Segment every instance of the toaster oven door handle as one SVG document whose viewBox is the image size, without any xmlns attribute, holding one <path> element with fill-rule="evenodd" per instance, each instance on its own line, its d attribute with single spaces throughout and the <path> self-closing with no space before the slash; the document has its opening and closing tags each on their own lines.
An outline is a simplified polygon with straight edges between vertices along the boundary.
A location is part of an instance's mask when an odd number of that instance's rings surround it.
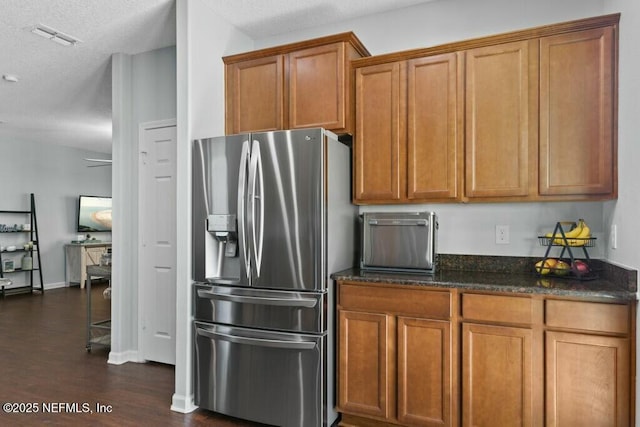
<svg viewBox="0 0 640 427">
<path fill-rule="evenodd" d="M 370 219 L 368 222 L 369 225 L 374 226 L 428 226 L 428 220 L 424 219 Z"/>
</svg>

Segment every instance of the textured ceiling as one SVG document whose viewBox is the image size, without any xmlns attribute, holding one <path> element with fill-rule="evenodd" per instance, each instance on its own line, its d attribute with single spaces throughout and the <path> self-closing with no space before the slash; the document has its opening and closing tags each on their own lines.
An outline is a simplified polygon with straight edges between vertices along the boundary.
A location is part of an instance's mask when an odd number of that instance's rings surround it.
<svg viewBox="0 0 640 427">
<path fill-rule="evenodd" d="M 434 0 L 209 0 L 210 7 L 228 21 L 232 23 L 252 38 L 257 39 L 274 35 L 332 23 L 397 9 L 428 2 Z"/>
<path fill-rule="evenodd" d="M 133 54 L 175 44 L 175 8 L 171 0 L 0 0 L 0 74 L 17 75 L 19 83 L 10 83 L 0 79 L 0 139 L 8 141 L 32 141 L 53 143 L 109 153 L 111 148 L 111 53 L 118 52 Z M 83 41 L 74 47 L 65 47 L 33 34 L 29 31 L 37 24 L 43 24 Z"/>
<path fill-rule="evenodd" d="M 0 140 L 22 142 L 46 142 L 107 153 L 111 153 L 111 54 L 118 52 L 134 54 L 175 44 L 175 4 L 173 0 L 0 0 L 0 75 L 10 74 L 19 77 L 17 84 L 0 79 Z M 253 38 L 260 38 L 409 6 L 430 0 L 206 0 L 212 10 Z M 65 47 L 30 33 L 36 24 L 42 24 L 82 40 L 74 47 Z"/>
</svg>

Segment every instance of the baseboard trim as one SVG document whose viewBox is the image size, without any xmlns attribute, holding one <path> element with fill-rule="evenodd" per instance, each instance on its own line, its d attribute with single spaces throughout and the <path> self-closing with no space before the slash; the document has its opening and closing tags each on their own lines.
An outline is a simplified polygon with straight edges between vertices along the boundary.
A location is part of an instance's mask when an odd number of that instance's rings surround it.
<svg viewBox="0 0 640 427">
<path fill-rule="evenodd" d="M 193 395 L 186 396 L 174 393 L 172 397 L 172 401 L 171 410 L 176 412 L 183 413 L 189 413 L 199 408 L 194 403 Z"/>
<path fill-rule="evenodd" d="M 140 363 L 144 363 L 144 360 L 141 360 L 137 351 L 131 350 L 132 351 L 118 352 L 114 352 L 112 350 L 109 354 L 108 363 L 111 364 L 118 365 L 130 362 Z"/>
<path fill-rule="evenodd" d="M 65 282 L 57 282 L 55 283 L 48 283 L 44 284 L 44 289 L 45 291 L 54 289 L 63 288 L 67 286 Z M 37 290 L 39 288 L 34 285 L 34 286 Z"/>
</svg>

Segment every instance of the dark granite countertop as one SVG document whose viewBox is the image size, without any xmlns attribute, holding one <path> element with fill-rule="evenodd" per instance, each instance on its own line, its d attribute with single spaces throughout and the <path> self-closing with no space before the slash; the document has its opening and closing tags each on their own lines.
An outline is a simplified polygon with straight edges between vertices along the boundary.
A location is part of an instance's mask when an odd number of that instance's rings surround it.
<svg viewBox="0 0 640 427">
<path fill-rule="evenodd" d="M 437 271 L 434 275 L 372 271 L 353 268 L 331 274 L 334 280 L 423 286 L 510 293 L 540 294 L 582 298 L 615 302 L 637 301 L 637 273 L 633 270 L 626 270 L 598 260 L 591 260 L 598 272 L 597 278 L 589 280 L 570 279 L 550 276 L 538 276 L 532 269 L 536 259 L 524 257 L 496 257 L 456 255 L 440 255 Z"/>
</svg>

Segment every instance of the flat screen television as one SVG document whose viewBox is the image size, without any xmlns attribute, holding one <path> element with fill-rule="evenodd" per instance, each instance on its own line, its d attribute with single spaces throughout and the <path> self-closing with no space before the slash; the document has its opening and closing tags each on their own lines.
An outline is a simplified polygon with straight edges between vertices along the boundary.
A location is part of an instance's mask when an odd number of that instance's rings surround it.
<svg viewBox="0 0 640 427">
<path fill-rule="evenodd" d="M 77 232 L 110 232 L 112 229 L 112 198 L 108 197 L 79 195 L 78 211 Z"/>
</svg>

